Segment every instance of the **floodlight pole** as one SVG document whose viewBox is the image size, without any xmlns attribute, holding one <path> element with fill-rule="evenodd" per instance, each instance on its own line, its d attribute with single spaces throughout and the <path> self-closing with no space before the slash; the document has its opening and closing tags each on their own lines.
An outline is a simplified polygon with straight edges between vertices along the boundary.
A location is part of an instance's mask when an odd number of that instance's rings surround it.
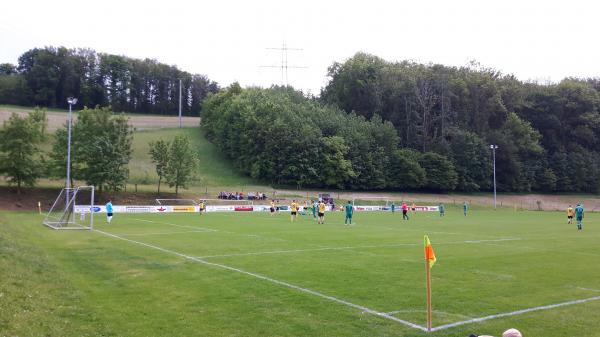
<svg viewBox="0 0 600 337">
<path fill-rule="evenodd" d="M 496 169 L 495 150 L 499 148 L 498 147 L 497 145 L 490 145 L 491 150 L 492 148 L 493 158 L 493 182 L 494 202 L 494 209 L 496 209 L 497 202 L 496 183 Z"/>
<path fill-rule="evenodd" d="M 183 80 L 179 79 L 179 128 L 182 128 L 182 81 Z"/>
<path fill-rule="evenodd" d="M 69 105 L 68 124 L 68 140 L 67 157 L 66 180 L 66 188 L 70 188 L 70 178 L 71 156 L 71 139 L 72 117 L 72 105 L 76 104 L 77 102 L 77 98 L 69 97 L 67 101 Z"/>
</svg>

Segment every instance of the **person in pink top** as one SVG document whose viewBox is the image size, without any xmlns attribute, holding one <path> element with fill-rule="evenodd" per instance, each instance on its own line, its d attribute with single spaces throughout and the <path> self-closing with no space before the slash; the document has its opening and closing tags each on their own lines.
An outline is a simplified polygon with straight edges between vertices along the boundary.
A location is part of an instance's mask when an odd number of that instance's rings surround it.
<svg viewBox="0 0 600 337">
<path fill-rule="evenodd" d="M 406 203 L 407 202 L 403 202 L 401 208 L 402 206 L 403 220 L 409 220 L 408 211 L 408 207 Z"/>
</svg>

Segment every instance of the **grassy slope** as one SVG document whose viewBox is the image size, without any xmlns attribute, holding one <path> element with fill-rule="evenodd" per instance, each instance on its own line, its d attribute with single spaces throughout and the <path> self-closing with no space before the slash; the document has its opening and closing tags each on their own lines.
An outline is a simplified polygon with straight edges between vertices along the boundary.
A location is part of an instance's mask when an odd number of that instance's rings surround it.
<svg viewBox="0 0 600 337">
<path fill-rule="evenodd" d="M 595 292 L 578 288 L 600 289 L 599 250 L 597 240 L 600 236 L 596 214 L 590 214 L 585 231 L 578 232 L 565 224 L 563 213 L 494 211 L 476 208 L 465 219 L 457 208 L 450 207 L 446 218 L 441 219 L 435 214 L 418 214 L 408 223 L 389 213 L 359 213 L 355 215 L 356 227 L 344 228 L 341 214 L 329 214 L 326 225 L 318 226 L 305 217 L 292 226 L 286 214 L 273 218 L 265 214 L 211 214 L 201 218 L 193 214 L 117 216 L 110 226 L 98 222 L 97 228 L 129 238 L 194 256 L 329 247 L 380 246 L 340 250 L 207 258 L 208 261 L 243 269 L 314 290 L 381 311 L 402 311 L 397 317 L 424 325 L 422 234 L 429 233 L 439 260 L 433 270 L 434 298 L 434 326 L 466 319 L 599 295 Z M 39 217 L 20 213 L 2 213 L 0 268 L 2 293 L 0 335 L 50 335 L 73 336 L 87 335 L 168 336 L 198 335 L 209 336 L 422 336 L 426 334 L 354 309 L 242 274 L 185 260 L 179 257 L 91 232 L 55 232 L 41 227 Z M 430 334 L 437 337 L 466 336 L 473 332 L 498 335 L 507 327 L 518 327 L 527 337 L 600 336 L 600 324 L 596 318 L 600 301 L 586 303 L 463 326 Z M 139 221 L 135 218 L 195 227 L 214 228 L 216 232 L 182 233 L 192 229 Z M 493 240 L 499 238 L 520 238 L 514 241 L 476 242 L 485 239 Z M 183 232 L 169 235 L 152 235 L 166 232 Z M 403 246 L 381 246 L 407 243 Z M 30 301 L 26 294 L 34 294 Z"/>
<path fill-rule="evenodd" d="M 77 336 L 102 336 L 106 322 L 100 321 L 94 313 L 85 309 L 87 297 L 75 286 L 73 281 L 53 259 L 58 251 L 50 252 L 34 244 L 44 232 L 30 230 L 33 223 L 39 224 L 39 220 L 29 215 L 14 213 L 9 214 L 3 213 L 0 217 L 0 299 L 0 336 Z"/>
<path fill-rule="evenodd" d="M 208 185 L 211 189 L 217 187 L 233 187 L 238 188 L 246 186 L 256 186 L 260 184 L 253 180 L 242 176 L 232 167 L 230 162 L 221 155 L 214 145 L 207 141 L 199 128 L 184 128 L 182 129 L 168 129 L 140 132 L 136 132 L 134 136 L 133 149 L 133 157 L 129 165 L 130 171 L 131 181 L 151 185 L 150 188 L 155 189 L 155 185 L 158 180 L 154 167 L 148 154 L 149 146 L 149 142 L 158 139 L 170 140 L 176 135 L 182 133 L 189 137 L 199 156 L 199 180 L 194 183 L 193 191 L 202 191 Z"/>
</svg>

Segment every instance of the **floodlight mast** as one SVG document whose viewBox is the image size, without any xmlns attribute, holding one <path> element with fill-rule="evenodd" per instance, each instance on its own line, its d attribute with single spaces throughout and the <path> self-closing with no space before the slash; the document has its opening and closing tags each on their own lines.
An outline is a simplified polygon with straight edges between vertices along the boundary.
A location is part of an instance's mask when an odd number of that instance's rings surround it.
<svg viewBox="0 0 600 337">
<path fill-rule="evenodd" d="M 179 79 L 179 114 L 178 112 L 179 118 L 179 128 L 182 128 L 182 81 L 183 80 Z"/>
<path fill-rule="evenodd" d="M 66 188 L 70 188 L 70 175 L 71 159 L 70 161 L 71 155 L 71 139 L 72 117 L 72 105 L 74 105 L 78 102 L 77 98 L 72 97 L 68 97 L 67 101 L 69 105 L 68 124 L 68 138 L 67 159 L 66 184 Z"/>
<path fill-rule="evenodd" d="M 493 144 L 489 146 L 492 150 L 493 156 L 493 183 L 494 203 L 494 209 L 496 209 L 497 200 L 496 189 L 496 167 L 495 152 L 498 147 L 498 146 Z"/>
</svg>

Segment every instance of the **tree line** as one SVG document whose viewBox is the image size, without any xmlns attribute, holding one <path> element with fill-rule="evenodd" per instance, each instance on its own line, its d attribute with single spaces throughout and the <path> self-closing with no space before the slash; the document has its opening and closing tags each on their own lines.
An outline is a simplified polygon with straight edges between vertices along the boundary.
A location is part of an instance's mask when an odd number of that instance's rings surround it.
<svg viewBox="0 0 600 337">
<path fill-rule="evenodd" d="M 496 161 L 499 189 L 503 191 L 530 191 L 597 192 L 600 188 L 600 78 L 585 79 L 567 78 L 556 84 L 541 84 L 520 81 L 511 75 L 504 75 L 493 69 L 485 68 L 475 63 L 464 67 L 450 67 L 437 64 L 420 64 L 412 62 L 389 62 L 372 55 L 359 53 L 342 63 L 334 63 L 328 70 L 329 81 L 321 93 L 321 102 L 370 119 L 376 117 L 392 123 L 397 131 L 399 147 L 422 152 L 434 152 L 447 158 L 453 163 L 457 176 L 456 190 L 467 191 L 487 190 L 490 186 L 490 144 L 498 145 Z"/>
<path fill-rule="evenodd" d="M 329 81 L 318 98 L 307 97 L 289 87 L 255 88 L 242 89 L 236 84 L 221 92 L 210 96 L 204 103 L 202 127 L 208 139 L 219 147 L 243 173 L 268 182 L 291 185 L 356 189 L 373 189 L 447 191 L 478 191 L 491 189 L 492 164 L 490 144 L 497 145 L 496 160 L 498 189 L 502 191 L 525 192 L 530 191 L 597 192 L 600 188 L 600 80 L 568 78 L 556 84 L 529 83 L 475 64 L 464 67 L 450 67 L 434 64 L 425 65 L 412 62 L 388 62 L 372 55 L 360 53 L 342 63 L 334 63 L 328 70 Z"/>
<path fill-rule="evenodd" d="M 446 157 L 433 152 L 421 153 L 417 151 L 400 147 L 397 132 L 391 122 L 383 120 L 376 115 L 369 119 L 354 113 L 347 113 L 336 107 L 324 105 L 288 87 L 274 87 L 269 89 L 251 88 L 243 89 L 235 83 L 227 89 L 206 99 L 204 105 L 202 127 L 208 139 L 224 153 L 241 172 L 250 176 L 273 184 L 358 189 L 424 189 L 437 191 L 454 189 L 457 183 L 457 175 L 453 163 Z"/>
<path fill-rule="evenodd" d="M 77 97 L 82 105 L 90 107 L 103 106 L 111 106 L 114 111 L 160 114 L 177 114 L 179 105 L 179 80 L 182 84 L 182 115 L 198 116 L 202 107 L 201 103 L 206 96 L 219 90 L 218 84 L 203 75 L 193 74 L 180 70 L 175 66 L 165 64 L 152 59 L 137 59 L 124 56 L 102 53 L 89 49 L 69 49 L 62 47 L 47 47 L 28 50 L 19 57 L 17 65 L 6 63 L 0 65 L 0 104 L 10 104 L 56 108 L 68 108 L 67 97 Z"/>
</svg>

